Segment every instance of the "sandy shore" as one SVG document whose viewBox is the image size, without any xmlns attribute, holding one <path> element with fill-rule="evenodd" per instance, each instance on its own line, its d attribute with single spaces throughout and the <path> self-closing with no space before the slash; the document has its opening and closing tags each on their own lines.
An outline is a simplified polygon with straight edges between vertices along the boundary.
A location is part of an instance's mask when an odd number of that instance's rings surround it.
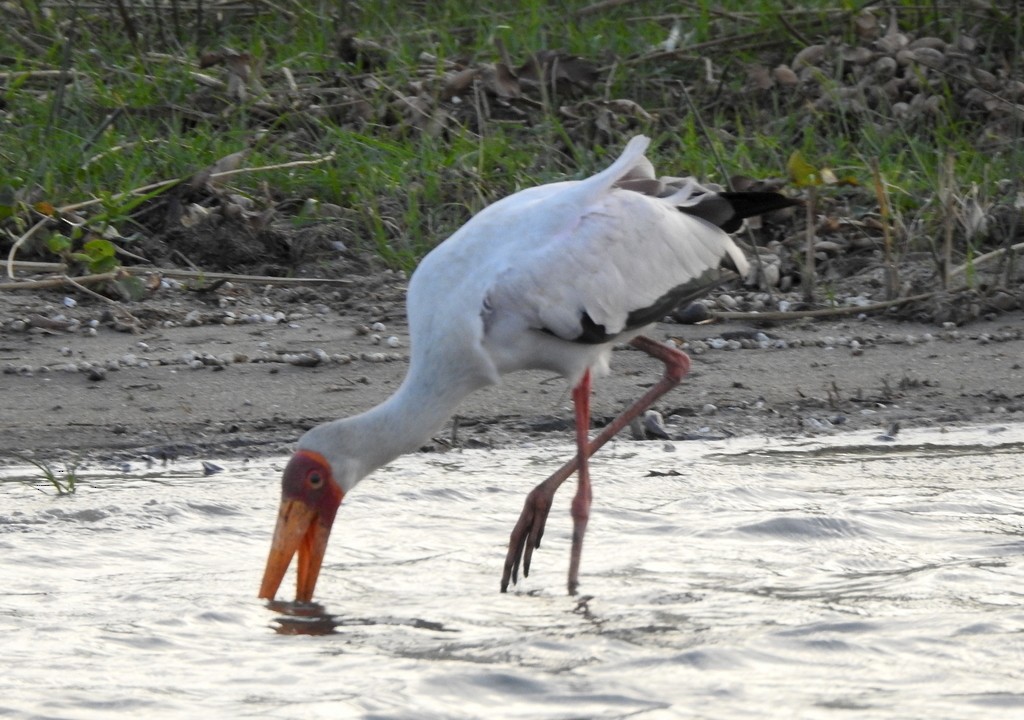
<svg viewBox="0 0 1024 720">
<path fill-rule="evenodd" d="M 289 304 L 284 312 L 263 297 L 263 317 L 257 321 L 260 293 L 239 293 L 238 301 L 214 303 L 195 293 L 167 290 L 133 310 L 149 327 L 137 333 L 119 332 L 104 320 L 104 304 L 63 307 L 61 295 L 7 294 L 0 297 L 0 389 L 4 399 L 0 459 L 11 463 L 19 453 L 49 459 L 71 456 L 94 459 L 255 457 L 287 452 L 302 430 L 327 419 L 359 411 L 383 399 L 398 386 L 409 364 L 400 278 L 371 295 L 349 302 L 306 300 Z M 1024 421 L 1024 312 L 1018 311 L 957 328 L 913 324 L 875 317 L 760 327 L 735 321 L 700 325 L 661 324 L 650 334 L 697 348 L 690 377 L 658 405 L 674 438 L 741 435 L 800 436 L 853 429 L 928 426 Z M 565 382 L 542 373 L 523 373 L 471 397 L 460 410 L 457 432 L 451 424 L 434 445 L 501 446 L 536 437 L 570 440 L 571 403 Z M 597 382 L 594 403 L 595 425 L 616 413 L 659 376 L 660 367 L 643 354 L 626 348 L 614 354 L 612 375 Z M 80 325 L 71 332 L 41 327 L 42 319 L 62 316 Z M 361 334 L 372 322 L 382 322 L 385 329 Z"/>
</svg>

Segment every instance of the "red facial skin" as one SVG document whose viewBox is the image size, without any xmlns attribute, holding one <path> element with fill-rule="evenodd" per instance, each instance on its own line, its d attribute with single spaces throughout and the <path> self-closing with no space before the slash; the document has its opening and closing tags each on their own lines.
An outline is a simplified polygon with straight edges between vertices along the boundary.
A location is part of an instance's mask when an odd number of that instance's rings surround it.
<svg viewBox="0 0 1024 720">
<path fill-rule="evenodd" d="M 309 602 L 312 598 L 336 513 L 344 494 L 332 475 L 328 462 L 319 454 L 311 451 L 299 450 L 290 460 L 283 473 L 282 496 L 278 519 L 259 594 L 260 598 L 273 600 L 294 554 L 298 553 L 296 602 Z"/>
</svg>

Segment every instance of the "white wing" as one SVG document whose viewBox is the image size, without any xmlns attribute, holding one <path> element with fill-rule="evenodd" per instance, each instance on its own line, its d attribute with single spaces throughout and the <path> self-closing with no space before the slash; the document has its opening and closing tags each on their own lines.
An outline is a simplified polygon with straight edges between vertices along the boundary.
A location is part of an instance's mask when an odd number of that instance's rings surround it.
<svg viewBox="0 0 1024 720">
<path fill-rule="evenodd" d="M 573 378 L 589 367 L 602 368 L 613 343 L 630 337 L 668 312 L 690 293 L 707 287 L 726 256 L 744 274 L 748 265 L 741 251 L 719 226 L 724 216 L 735 220 L 730 202 L 689 180 L 656 178 L 644 152 L 650 140 L 634 137 L 611 167 L 583 181 L 554 183 L 521 191 L 484 209 L 422 261 L 410 284 L 408 307 L 413 336 L 414 365 L 472 364 L 481 383 L 496 381 L 499 374 L 529 367 L 551 369 Z"/>
<path fill-rule="evenodd" d="M 635 330 L 659 319 L 684 297 L 709 284 L 726 255 L 744 273 L 748 263 L 730 237 L 717 226 L 685 211 L 712 195 L 692 181 L 679 182 L 677 191 L 653 179 L 653 169 L 642 154 L 647 138 L 633 138 L 621 157 L 607 170 L 583 182 L 541 186 L 515 206 L 505 208 L 506 221 L 515 234 L 498 272 L 488 293 L 488 302 L 495 316 L 503 312 L 519 314 L 530 328 L 546 331 L 565 340 L 590 343 L 609 342 L 622 333 Z M 658 183 L 664 198 L 615 186 L 621 182 L 635 187 L 640 182 Z"/>
</svg>

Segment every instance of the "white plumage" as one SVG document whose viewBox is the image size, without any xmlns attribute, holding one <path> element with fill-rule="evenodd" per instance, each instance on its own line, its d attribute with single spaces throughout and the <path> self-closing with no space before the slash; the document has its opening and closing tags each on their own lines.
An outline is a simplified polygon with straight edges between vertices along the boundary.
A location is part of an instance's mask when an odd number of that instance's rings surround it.
<svg viewBox="0 0 1024 720">
<path fill-rule="evenodd" d="M 367 412 L 321 425 L 304 434 L 284 475 L 281 513 L 260 596 L 273 598 L 293 553 L 299 552 L 298 600 L 310 599 L 337 504 L 365 476 L 398 455 L 417 449 L 448 420 L 466 394 L 498 382 L 503 374 L 532 368 L 558 372 L 576 387 L 578 457 L 532 492 L 510 544 L 502 590 L 516 573 L 524 543 L 527 572 L 532 547 L 538 546 L 551 496 L 576 465 L 580 466 L 580 487 L 574 507 L 574 566 L 577 562 L 590 499 L 585 460 L 604 439 L 588 444 L 590 375 L 606 372 L 613 344 L 632 340 L 684 298 L 705 290 L 725 257 L 743 274 L 748 262 L 722 227 L 734 227 L 742 217 L 794 203 L 776 193 L 716 194 L 690 180 L 656 177 L 644 153 L 650 140 L 638 135 L 608 169 L 582 181 L 558 182 L 524 190 L 486 207 L 424 258 L 410 280 L 407 305 L 412 350 L 409 373 L 395 394 Z M 639 337 L 633 344 L 667 363 L 666 378 L 623 416 L 634 416 L 680 380 L 689 365 L 684 355 Z M 570 592 L 575 592 L 575 569 L 570 570 Z"/>
<path fill-rule="evenodd" d="M 560 373 L 574 384 L 588 367 L 605 372 L 612 343 L 625 341 L 643 329 L 626 327 L 629 313 L 652 305 L 667 292 L 718 267 L 726 254 L 745 273 L 748 262 L 727 233 L 701 218 L 680 212 L 676 204 L 691 200 L 693 196 L 660 198 L 616 187 L 616 183 L 639 172 L 653 179 L 653 169 L 643 154 L 649 141 L 643 136 L 633 138 L 619 158 L 606 170 L 582 181 L 552 183 L 516 193 L 484 209 L 425 258 L 410 282 L 408 304 L 414 363 L 427 338 L 443 336 L 456 354 L 472 350 L 481 362 L 480 373 L 495 383 L 500 375 L 524 369 L 545 369 Z M 584 312 L 612 337 L 611 342 L 589 347 L 570 342 L 581 334 L 581 317 Z M 452 320 L 458 316 L 458 335 L 452 334 Z M 481 308 L 476 317 L 469 317 L 468 308 Z"/>
</svg>

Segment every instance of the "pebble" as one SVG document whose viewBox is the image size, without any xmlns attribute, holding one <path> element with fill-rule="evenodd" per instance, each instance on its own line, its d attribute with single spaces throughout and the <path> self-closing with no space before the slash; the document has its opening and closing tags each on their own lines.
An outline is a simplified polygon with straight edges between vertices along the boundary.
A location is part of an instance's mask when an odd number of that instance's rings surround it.
<svg viewBox="0 0 1024 720">
<path fill-rule="evenodd" d="M 821 420 L 811 417 L 803 418 L 803 424 L 809 429 L 821 431 L 830 431 L 833 427 L 832 423 L 827 419 Z"/>
<path fill-rule="evenodd" d="M 283 356 L 283 360 L 289 364 L 302 367 L 315 367 L 321 363 L 321 359 L 317 355 L 310 353 L 290 353 Z"/>
<path fill-rule="evenodd" d="M 662 439 L 670 439 L 670 436 L 665 427 L 663 416 L 658 411 L 652 410 L 647 410 L 643 416 L 642 423 L 645 431 L 645 435 L 648 435 Z"/>
<path fill-rule="evenodd" d="M 401 346 L 401 342 L 397 336 L 391 336 L 387 338 L 386 343 L 390 348 L 396 348 Z"/>
<path fill-rule="evenodd" d="M 390 353 L 376 352 L 374 353 L 363 353 L 360 355 L 360 359 L 366 362 L 377 363 L 397 361 L 402 359 L 401 355 L 397 353 Z"/>
<path fill-rule="evenodd" d="M 706 305 L 701 302 L 694 302 L 689 304 L 684 308 L 673 311 L 672 318 L 677 322 L 684 324 L 696 324 L 708 320 L 711 315 Z"/>
<path fill-rule="evenodd" d="M 370 326 L 370 330 L 376 333 L 382 333 L 386 331 L 386 327 L 384 323 L 380 322 L 375 322 Z"/>
<path fill-rule="evenodd" d="M 701 415 L 712 415 L 718 413 L 718 408 L 716 405 L 710 403 L 704 404 L 701 409 Z"/>
<path fill-rule="evenodd" d="M 718 295 L 717 303 L 729 310 L 734 310 L 738 308 L 738 301 L 730 295 L 726 294 Z"/>
</svg>

